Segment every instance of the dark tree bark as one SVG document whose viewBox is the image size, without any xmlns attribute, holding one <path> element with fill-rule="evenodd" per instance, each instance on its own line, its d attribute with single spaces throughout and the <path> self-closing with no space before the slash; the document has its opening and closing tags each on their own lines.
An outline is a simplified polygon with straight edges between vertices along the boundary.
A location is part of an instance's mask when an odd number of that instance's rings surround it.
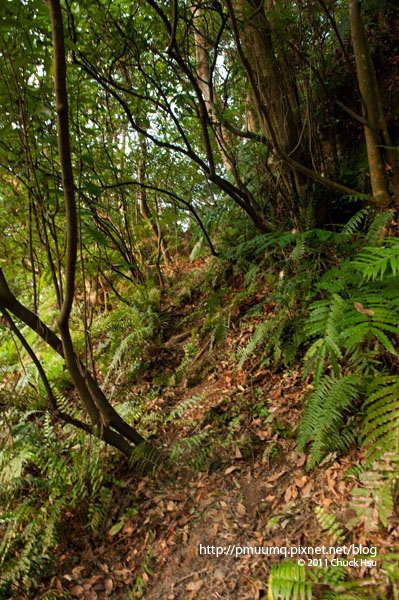
<svg viewBox="0 0 399 600">
<path fill-rule="evenodd" d="M 70 146 L 68 111 L 68 101 L 66 85 L 66 69 L 62 14 L 59 0 L 50 0 L 50 9 L 54 54 L 54 83 L 56 102 L 58 134 L 58 147 L 62 176 L 66 217 L 66 258 L 64 292 L 57 323 L 61 339 L 44 324 L 38 316 L 20 303 L 10 289 L 0 268 L 0 308 L 4 315 L 9 326 L 21 342 L 37 367 L 45 386 L 50 408 L 62 419 L 90 433 L 97 435 L 107 443 L 117 448 L 129 457 L 133 449 L 130 443 L 139 444 L 144 442 L 142 436 L 123 420 L 108 401 L 90 373 L 75 353 L 70 333 L 69 320 L 74 299 L 76 266 L 78 245 L 78 227 Z M 59 411 L 49 383 L 38 359 L 11 319 L 8 311 L 31 328 L 64 359 L 69 373 L 81 401 L 90 419 L 91 424 L 78 421 Z"/>
<path fill-rule="evenodd" d="M 398 195 L 398 172 L 395 158 L 392 154 L 390 141 L 381 99 L 369 46 L 360 10 L 360 0 L 350 0 L 349 5 L 351 32 L 358 80 L 362 103 L 362 114 L 367 120 L 364 129 L 370 173 L 372 191 L 377 209 L 383 212 L 390 204 L 391 200 L 387 184 L 381 149 L 382 142 L 388 146 L 387 157 L 391 167 L 394 191 Z"/>
</svg>

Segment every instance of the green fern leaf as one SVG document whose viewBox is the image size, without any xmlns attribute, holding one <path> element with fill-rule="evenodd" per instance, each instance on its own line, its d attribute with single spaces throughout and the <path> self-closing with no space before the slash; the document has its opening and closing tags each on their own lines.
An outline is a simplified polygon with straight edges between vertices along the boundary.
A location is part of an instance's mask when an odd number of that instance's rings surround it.
<svg viewBox="0 0 399 600">
<path fill-rule="evenodd" d="M 311 442 L 311 460 L 309 465 L 310 469 L 321 460 L 326 453 L 338 450 L 347 450 L 353 441 L 353 432 L 345 426 L 346 418 L 353 408 L 354 403 L 360 395 L 363 385 L 362 377 L 358 375 L 348 375 L 340 379 L 335 379 L 327 376 L 323 377 L 318 386 L 314 391 L 307 406 L 300 426 L 298 440 L 298 449 L 302 451 L 306 443 Z"/>
<path fill-rule="evenodd" d="M 268 583 L 268 596 L 269 600 L 312 600 L 312 581 L 307 581 L 305 567 L 296 563 L 294 564 L 290 561 L 284 561 L 279 565 L 276 563 L 273 564 Z"/>
</svg>

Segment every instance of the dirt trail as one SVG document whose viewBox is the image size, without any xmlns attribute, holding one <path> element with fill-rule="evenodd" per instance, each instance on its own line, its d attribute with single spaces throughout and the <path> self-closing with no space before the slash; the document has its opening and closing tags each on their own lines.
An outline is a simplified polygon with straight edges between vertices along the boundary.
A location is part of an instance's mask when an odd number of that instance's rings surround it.
<svg viewBox="0 0 399 600">
<path fill-rule="evenodd" d="M 344 474 L 359 458 L 355 452 L 346 457 L 332 457 L 320 467 L 310 472 L 306 471 L 307 454 L 296 452 L 295 434 L 307 389 L 298 367 L 286 372 L 274 373 L 265 368 L 255 368 L 260 363 L 255 359 L 244 372 L 238 372 L 234 352 L 243 341 L 243 330 L 234 327 L 229 331 L 223 348 L 213 347 L 209 353 L 209 339 L 196 363 L 176 375 L 185 355 L 185 345 L 191 340 L 194 323 L 189 321 L 195 306 L 189 302 L 182 308 L 166 307 L 169 317 L 163 343 L 154 356 L 150 371 L 134 387 L 134 393 L 141 394 L 156 384 L 159 391 L 148 404 L 147 410 L 175 416 L 165 420 L 151 441 L 175 454 L 177 460 L 159 469 L 154 476 L 127 472 L 123 465 L 117 476 L 125 480 L 121 499 L 104 529 L 94 535 L 82 534 L 77 523 L 73 523 L 68 555 L 59 558 L 59 574 L 53 584 L 72 598 L 98 599 L 199 600 L 256 600 L 267 597 L 268 581 L 275 556 L 259 554 L 261 548 L 278 547 L 337 545 L 336 541 L 324 530 L 316 516 L 315 507 L 321 507 L 341 524 L 344 543 L 360 543 L 365 535 L 359 530 L 346 531 L 345 525 L 354 514 L 346 507 L 354 482 Z M 200 363 L 201 380 L 191 386 L 190 376 Z M 113 534 L 111 526 L 122 522 L 121 529 Z M 312 597 L 320 597 L 316 586 Z M 359 576 L 355 569 L 351 575 Z"/>
</svg>

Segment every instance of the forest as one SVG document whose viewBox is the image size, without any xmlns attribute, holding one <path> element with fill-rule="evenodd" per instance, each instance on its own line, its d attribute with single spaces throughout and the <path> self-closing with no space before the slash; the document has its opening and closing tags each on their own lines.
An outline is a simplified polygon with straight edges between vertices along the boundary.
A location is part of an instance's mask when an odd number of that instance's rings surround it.
<svg viewBox="0 0 399 600">
<path fill-rule="evenodd" d="M 0 600 L 139 600 L 399 600 L 399 4 L 390 0 L 2 0 L 0 14 Z"/>
</svg>

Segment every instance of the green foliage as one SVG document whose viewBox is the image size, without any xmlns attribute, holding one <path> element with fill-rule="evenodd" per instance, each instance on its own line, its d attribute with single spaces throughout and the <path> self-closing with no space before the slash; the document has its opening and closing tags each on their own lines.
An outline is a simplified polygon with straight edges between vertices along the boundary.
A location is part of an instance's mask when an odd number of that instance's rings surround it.
<svg viewBox="0 0 399 600">
<path fill-rule="evenodd" d="M 107 513 L 111 498 L 111 493 L 107 484 L 108 475 L 103 463 L 102 446 L 96 439 L 88 448 L 84 436 L 68 429 L 68 436 L 55 430 L 49 419 L 38 414 L 27 415 L 23 420 L 17 412 L 8 412 L 8 423 L 13 423 L 7 434 L 3 433 L 0 442 L 0 501 L 3 508 L 0 524 L 2 535 L 0 546 L 0 561 L 2 577 L 0 581 L 0 594 L 6 591 L 11 584 L 23 585 L 24 590 L 30 590 L 36 585 L 51 566 L 54 548 L 60 541 L 60 521 L 66 511 L 79 510 L 85 514 L 87 528 L 96 529 L 101 526 Z"/>
<path fill-rule="evenodd" d="M 271 354 L 271 360 L 276 365 L 282 362 L 287 367 L 298 355 L 298 351 L 308 335 L 312 336 L 317 332 L 319 338 L 308 350 L 307 361 L 309 370 L 313 367 L 313 363 L 317 361 L 316 377 L 320 377 L 325 362 L 330 355 L 335 360 L 335 354 L 341 355 L 334 342 L 334 323 L 339 317 L 339 308 L 334 300 L 319 301 L 319 310 L 313 313 L 313 322 L 308 323 L 307 332 L 304 327 L 307 314 L 307 303 L 313 299 L 317 290 L 317 280 L 326 260 L 327 253 L 346 246 L 350 248 L 350 236 L 348 232 L 337 233 L 316 229 L 309 229 L 304 231 L 264 234 L 256 239 L 265 252 L 262 264 L 274 272 L 280 268 L 279 278 L 273 277 L 273 289 L 266 301 L 275 303 L 277 309 L 265 321 L 259 324 L 250 343 L 241 353 L 240 366 L 258 348 L 266 358 Z M 229 253 L 240 263 L 242 253 L 252 250 L 252 240 L 238 246 Z M 304 227 L 309 218 L 305 216 Z"/>
<path fill-rule="evenodd" d="M 369 390 L 369 395 L 365 400 L 362 408 L 364 416 L 362 428 L 362 444 L 367 447 L 367 458 L 366 465 L 380 459 L 384 454 L 392 452 L 397 453 L 399 449 L 399 375 L 393 376 L 379 376 L 375 378 L 370 385 Z"/>
<path fill-rule="evenodd" d="M 398 436 L 399 426 L 399 381 L 396 372 L 399 308 L 398 276 L 399 272 L 399 247 L 396 239 L 379 240 L 379 232 L 388 219 L 386 214 L 375 220 L 366 237 L 380 244 L 363 248 L 352 260 L 342 262 L 339 269 L 334 267 L 321 278 L 318 284 L 319 290 L 327 290 L 329 296 L 312 304 L 306 330 L 307 335 L 313 340 L 305 355 L 306 373 L 313 369 L 314 379 L 314 390 L 306 406 L 299 433 L 298 445 L 301 450 L 311 441 L 311 467 L 318 463 L 328 452 L 346 450 L 358 435 L 366 451 L 364 463 L 357 473 L 359 484 L 353 491 L 352 508 L 358 513 L 353 523 L 361 521 L 367 529 L 375 529 L 379 523 L 386 527 L 392 514 L 399 486 Z M 361 401 L 362 420 L 356 419 Z M 325 374 L 327 369 L 333 370 L 331 375 Z"/>
<path fill-rule="evenodd" d="M 394 597 L 398 597 L 399 593 L 399 553 L 395 552 L 385 554 L 382 558 L 382 568 L 387 574 L 392 587 Z M 388 600 L 385 595 L 381 595 L 381 600 Z"/>
<path fill-rule="evenodd" d="M 154 471 L 157 467 L 160 460 L 160 456 L 158 451 L 152 446 L 146 442 L 142 442 L 134 447 L 132 451 L 131 455 L 129 459 L 129 464 L 138 470 L 142 472 L 149 471 Z"/>
<path fill-rule="evenodd" d="M 323 377 L 311 396 L 302 419 L 298 439 L 298 450 L 302 450 L 307 442 L 311 439 L 311 461 L 307 467 L 311 468 L 321 460 L 326 453 L 338 450 L 347 450 L 354 441 L 354 428 L 347 424 L 348 416 L 353 411 L 355 403 L 359 397 L 363 383 L 362 378 L 357 375 L 348 375 L 338 379 L 327 376 Z"/>
<path fill-rule="evenodd" d="M 318 386 L 322 374 L 328 357 L 334 370 L 335 375 L 339 377 L 338 359 L 342 359 L 342 353 L 339 347 L 338 336 L 338 330 L 342 321 L 343 313 L 343 299 L 337 294 L 332 294 L 331 299 L 318 301 L 312 305 L 310 314 L 307 325 L 307 333 L 309 337 L 317 337 L 317 339 L 308 349 L 305 356 L 306 372 L 309 372 L 312 367 L 314 368 L 314 385 Z"/>
<path fill-rule="evenodd" d="M 321 460 L 326 451 L 347 449 L 353 439 L 353 423 L 348 426 L 358 400 L 365 394 L 370 399 L 363 405 L 368 415 L 362 429 L 367 443 L 393 450 L 395 446 L 394 426 L 390 427 L 392 418 L 396 418 L 395 381 L 384 376 L 375 376 L 398 355 L 393 338 L 398 334 L 399 310 L 399 295 L 397 286 L 398 264 L 398 243 L 394 240 L 388 240 L 384 246 L 366 247 L 355 256 L 353 260 L 344 262 L 339 271 L 334 267 L 321 278 L 318 288 L 330 291 L 328 298 L 313 303 L 306 328 L 307 336 L 313 340 L 305 355 L 306 374 L 313 368 L 314 378 L 314 391 L 306 408 L 299 435 L 299 445 L 302 449 L 308 441 L 312 440 L 312 466 Z M 327 368 L 331 368 L 333 375 L 323 376 Z"/>
<path fill-rule="evenodd" d="M 374 220 L 372 222 L 369 227 L 365 237 L 365 245 L 370 247 L 377 246 L 382 243 L 382 233 L 386 225 L 392 218 L 392 211 L 386 211 L 375 216 Z M 389 242 L 389 240 L 384 240 L 384 243 Z"/>
<path fill-rule="evenodd" d="M 115 309 L 108 313 L 102 313 L 94 321 L 92 330 L 94 339 L 99 341 L 96 352 L 98 356 L 100 366 L 105 369 L 105 382 L 109 381 L 111 377 L 115 384 L 122 377 L 129 376 L 132 380 L 145 368 L 144 349 L 149 342 L 157 343 L 166 320 L 160 311 L 160 297 L 159 290 L 153 287 L 148 289 L 143 286 L 136 286 L 129 300 L 129 306 L 120 302 Z"/>
<path fill-rule="evenodd" d="M 367 529 L 374 529 L 378 524 L 378 519 L 386 527 L 392 514 L 399 486 L 399 376 L 376 376 L 369 387 L 368 394 L 363 404 L 363 420 L 361 434 L 361 441 L 367 452 L 362 471 L 359 475 L 359 486 L 353 490 L 353 497 L 352 506 L 358 514 L 355 523 L 362 519 Z"/>
<path fill-rule="evenodd" d="M 388 278 L 395 277 L 399 274 L 399 243 L 397 239 L 386 239 L 383 246 L 366 246 L 355 258 L 353 263 L 363 274 L 366 281 L 379 279 L 381 281 Z"/>
<path fill-rule="evenodd" d="M 230 326 L 230 312 L 225 310 L 223 307 L 223 301 L 225 290 L 223 290 L 211 293 L 209 296 L 206 307 L 206 316 L 201 330 L 201 334 L 204 335 L 208 334 L 210 336 L 209 349 L 211 352 L 215 345 L 222 346 L 224 342 L 227 332 Z"/>
<path fill-rule="evenodd" d="M 163 269 L 161 244 L 150 235 L 149 226 L 169 244 L 173 262 L 190 255 L 190 261 L 208 251 L 197 223 L 201 219 L 220 253 L 205 277 L 193 271 L 174 300 L 178 306 L 204 292 L 207 298 L 203 327 L 184 348 L 185 356 L 177 372 L 179 376 L 199 352 L 199 336 L 209 337 L 209 350 L 222 347 L 231 324 L 232 308 L 267 280 L 272 290 L 267 300 L 275 306 L 241 354 L 240 368 L 251 355 L 261 353 L 261 362 L 288 365 L 301 354 L 305 339 L 309 344 L 305 357 L 307 375 L 313 373 L 314 391 L 308 402 L 300 435 L 301 448 L 310 441 L 313 466 L 329 451 L 346 449 L 358 433 L 360 403 L 363 399 L 361 435 L 367 454 L 363 476 L 369 490 L 362 500 L 387 524 L 397 492 L 397 363 L 399 247 L 396 240 L 382 240 L 382 232 L 393 213 L 379 214 L 364 233 L 372 214 L 368 208 L 359 209 L 339 234 L 323 209 L 333 204 L 352 214 L 366 194 L 341 199 L 336 191 L 321 191 L 315 181 L 298 198 L 283 161 L 273 159 L 267 133 L 254 135 L 257 117 L 251 114 L 251 91 L 240 83 L 246 78 L 225 6 L 205 2 L 200 22 L 209 56 L 216 109 L 204 115 L 209 103 L 200 102 L 195 60 L 196 22 L 188 3 L 182 3 L 174 19 L 171 4 L 103 2 L 64 4 L 71 147 L 77 201 L 79 245 L 75 300 L 70 322 L 76 354 L 90 359 L 91 332 L 99 379 L 117 399 L 150 363 L 160 343 L 167 319 L 160 309 L 161 290 L 146 282 L 162 272 L 167 295 L 170 275 Z M 0 262 L 14 292 L 54 330 L 64 286 L 67 218 L 57 146 L 57 122 L 54 106 L 51 29 L 47 4 L 30 0 L 13 9 L 11 1 L 0 4 L 1 53 L 0 178 Z M 42 414 L 45 392 L 34 368 L 7 333 L 0 333 L 0 403 L 6 407 L 0 433 L 0 501 L 4 510 L 0 551 L 2 572 L 29 587 L 48 566 L 57 536 L 57 524 L 66 508 L 78 510 L 82 504 L 90 528 L 100 527 L 111 499 L 98 439 L 87 450 L 81 437 L 68 427 L 61 435 Z M 269 5 L 272 28 L 269 44 L 277 78 L 281 84 L 282 98 L 294 89 L 298 101 L 291 129 L 287 113 L 288 138 L 298 140 L 295 150 L 319 175 L 370 191 L 366 150 L 357 137 L 352 140 L 332 99 L 340 97 L 351 73 L 336 46 L 330 20 L 318 3 L 273 3 Z M 23 326 L 21 330 L 40 358 L 61 408 L 68 414 L 81 417 L 62 362 Z M 117 408 L 127 421 L 152 433 L 181 419 L 193 403 L 181 403 L 166 417 L 158 410 L 148 411 L 146 398 L 122 403 Z M 174 448 L 174 456 L 205 469 L 218 442 L 200 434 L 186 439 Z M 285 565 L 280 581 L 298 596 L 309 592 L 301 583 L 303 573 Z M 145 445 L 134 451 L 131 462 L 145 467 L 157 461 Z M 229 303 L 232 277 L 244 272 L 244 292 Z M 331 3 L 331 17 L 345 33 L 344 3 Z M 226 443 L 230 442 L 241 419 L 238 413 L 230 420 Z M 280 122 L 279 103 L 270 103 L 271 123 Z M 239 27 L 242 32 L 253 11 L 248 2 Z M 379 2 L 368 0 L 365 13 L 370 20 Z M 146 202 L 150 217 L 143 215 L 143 185 L 148 185 Z M 231 170 L 223 167 L 221 143 L 231 162 Z M 245 318 L 261 315 L 262 299 Z M 373 46 L 380 51 L 377 27 L 373 24 Z M 254 60 L 243 36 L 243 54 Z M 9 406 L 22 409 L 15 418 Z M 169 29 L 168 21 L 175 24 L 172 39 Z M 323 87 L 314 73 L 323 74 Z M 354 260 L 352 252 L 364 246 Z"/>
<path fill-rule="evenodd" d="M 178 441 L 173 447 L 170 453 L 170 457 L 173 461 L 181 463 L 182 461 L 191 466 L 197 470 L 204 471 L 209 467 L 209 460 L 213 448 L 212 439 L 208 431 L 188 437 Z"/>
<path fill-rule="evenodd" d="M 273 350 L 272 357 L 273 362 L 277 364 L 286 348 L 284 344 L 284 340 L 283 336 L 287 333 L 287 329 L 291 322 L 291 316 L 288 309 L 282 308 L 276 315 L 269 318 L 258 325 L 248 345 L 243 349 L 239 349 L 240 360 L 238 366 L 241 369 L 246 359 L 253 355 L 256 349 L 261 346 L 262 355 L 266 355 Z"/>
<path fill-rule="evenodd" d="M 169 414 L 164 420 L 164 424 L 172 423 L 178 419 L 182 419 L 186 410 L 194 406 L 199 406 L 201 402 L 205 399 L 201 396 L 193 396 L 193 397 L 183 401 L 176 405 L 176 406 Z"/>
<path fill-rule="evenodd" d="M 326 511 L 323 507 L 317 506 L 315 509 L 316 516 L 318 521 L 323 529 L 327 532 L 331 539 L 333 544 L 340 545 L 345 539 L 345 535 L 343 535 L 344 531 L 341 526 L 336 520 L 334 515 Z"/>
<path fill-rule="evenodd" d="M 268 585 L 268 596 L 269 600 L 312 600 L 312 585 L 316 578 L 301 565 L 296 562 L 294 564 L 290 561 L 284 561 L 280 564 L 274 563 L 270 575 Z M 313 581 L 307 580 L 307 574 L 311 575 Z"/>
</svg>

